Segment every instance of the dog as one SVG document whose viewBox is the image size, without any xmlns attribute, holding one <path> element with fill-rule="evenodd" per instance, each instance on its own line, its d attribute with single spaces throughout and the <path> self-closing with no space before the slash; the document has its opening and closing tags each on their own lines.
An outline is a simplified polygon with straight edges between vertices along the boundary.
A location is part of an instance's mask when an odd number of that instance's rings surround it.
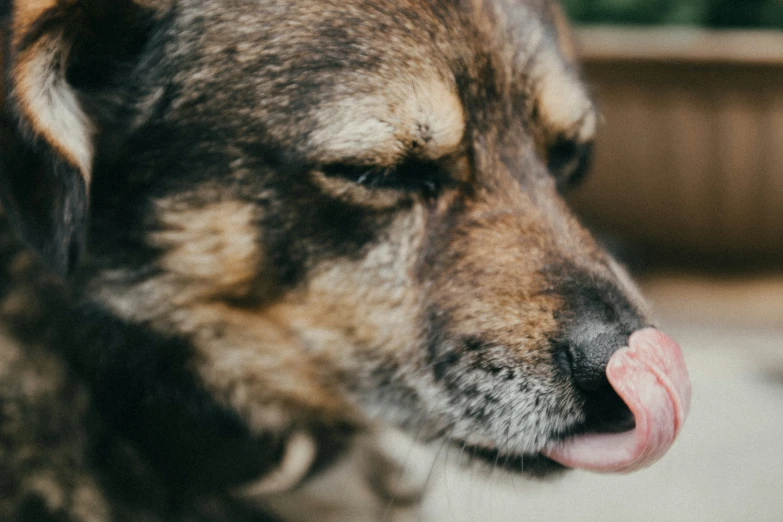
<svg viewBox="0 0 783 522">
<path fill-rule="evenodd" d="M 561 197 L 586 172 L 599 117 L 580 75 L 561 11 L 549 0 L 9 0 L 2 3 L 3 33 L 0 181 L 0 317 L 7 340 L 0 350 L 0 517 L 6 520 L 75 521 L 136 520 L 404 520 L 417 515 L 422 489 L 403 482 L 404 467 L 391 455 L 397 429 L 420 441 L 457 447 L 469 462 L 485 462 L 537 477 L 572 467 L 622 472 L 648 464 L 669 447 L 687 411 L 689 388 L 678 346 L 651 326 L 647 307 L 628 275 L 578 222 Z"/>
</svg>

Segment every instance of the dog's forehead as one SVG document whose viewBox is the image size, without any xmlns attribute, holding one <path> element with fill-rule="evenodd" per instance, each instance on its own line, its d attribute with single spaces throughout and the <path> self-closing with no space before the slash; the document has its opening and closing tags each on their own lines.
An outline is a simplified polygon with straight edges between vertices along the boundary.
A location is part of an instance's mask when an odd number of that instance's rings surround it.
<svg viewBox="0 0 783 522">
<path fill-rule="evenodd" d="M 353 160 L 358 162 L 393 163 L 412 149 L 419 155 L 433 160 L 460 147 L 471 107 L 465 105 L 457 84 L 462 80 L 459 75 L 470 74 L 471 67 L 464 65 L 476 60 L 476 54 L 496 54 L 497 65 L 507 79 L 516 76 L 515 71 L 534 49 L 548 17 L 547 0 L 495 0 L 491 2 L 431 2 L 401 2 L 396 4 L 402 11 L 402 16 L 386 3 L 382 13 L 388 17 L 389 24 L 370 16 L 372 24 L 379 23 L 379 30 L 353 33 L 354 42 L 344 42 L 366 52 L 369 47 L 381 52 L 371 67 L 350 68 L 345 77 L 345 88 L 317 107 L 314 127 L 308 142 L 311 152 L 323 161 Z"/>
<path fill-rule="evenodd" d="M 393 162 L 413 146 L 423 156 L 433 158 L 447 154 L 460 145 L 473 106 L 465 101 L 459 88 L 460 75 L 486 75 L 486 69 L 477 71 L 476 56 L 493 56 L 494 72 L 503 77 L 503 82 L 523 92 L 524 86 L 513 80 L 517 66 L 535 47 L 536 34 L 546 17 L 543 0 L 403 0 L 392 2 L 377 0 L 281 0 L 265 2 L 239 0 L 230 10 L 219 4 L 203 4 L 196 10 L 213 20 L 192 34 L 205 47 L 203 75 L 186 71 L 187 82 L 202 82 L 207 75 L 224 82 L 223 96 L 250 96 L 246 101 L 261 119 L 272 123 L 279 141 L 295 144 L 302 153 L 327 161 Z M 497 98 L 509 100 L 509 92 Z"/>
</svg>

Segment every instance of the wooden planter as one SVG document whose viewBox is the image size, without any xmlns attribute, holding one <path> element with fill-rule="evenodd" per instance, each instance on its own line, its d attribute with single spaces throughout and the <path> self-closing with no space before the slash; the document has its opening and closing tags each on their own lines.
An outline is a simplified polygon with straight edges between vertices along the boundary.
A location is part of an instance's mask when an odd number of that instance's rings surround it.
<svg viewBox="0 0 783 522">
<path fill-rule="evenodd" d="M 605 122 L 599 132 L 594 169 L 586 184 L 572 197 L 575 205 L 591 223 L 658 252 L 676 256 L 689 253 L 728 259 L 783 259 L 783 33 L 747 32 L 716 33 L 690 30 L 585 28 L 577 31 L 586 74 L 598 99 Z"/>
</svg>

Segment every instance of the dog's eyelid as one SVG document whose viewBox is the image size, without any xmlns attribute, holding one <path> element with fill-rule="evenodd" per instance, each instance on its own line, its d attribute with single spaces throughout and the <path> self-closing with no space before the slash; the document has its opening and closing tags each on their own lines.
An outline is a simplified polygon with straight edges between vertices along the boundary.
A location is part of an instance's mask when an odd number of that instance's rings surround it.
<svg viewBox="0 0 783 522">
<path fill-rule="evenodd" d="M 454 165 L 462 165 L 466 163 L 459 160 L 461 156 L 450 156 L 437 160 L 433 160 L 412 156 L 403 158 L 393 165 L 382 165 L 348 161 L 330 163 L 318 166 L 318 170 L 330 177 L 339 177 L 370 188 L 381 188 L 411 191 L 422 191 L 429 194 L 435 194 L 442 187 L 454 184 L 458 179 L 455 173 L 461 173 L 461 169 L 456 169 Z"/>
<path fill-rule="evenodd" d="M 394 167 L 385 166 L 370 164 L 343 162 L 334 162 L 318 166 L 318 170 L 329 176 L 335 176 L 351 178 L 359 178 L 380 173 L 384 171 L 389 171 L 394 170 Z"/>
</svg>

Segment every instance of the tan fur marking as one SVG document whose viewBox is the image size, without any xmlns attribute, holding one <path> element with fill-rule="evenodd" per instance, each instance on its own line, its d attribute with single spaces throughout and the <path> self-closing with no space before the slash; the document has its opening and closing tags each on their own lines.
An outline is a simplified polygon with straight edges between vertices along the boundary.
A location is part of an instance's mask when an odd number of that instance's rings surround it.
<svg viewBox="0 0 783 522">
<path fill-rule="evenodd" d="M 352 409 L 339 391 L 333 367 L 318 357 L 304 355 L 300 341 L 280 325 L 256 311 L 246 311 L 224 305 L 215 304 L 193 307 L 186 312 L 188 327 L 184 323 L 179 326 L 194 335 L 194 343 L 199 352 L 196 369 L 207 387 L 220 401 L 232 407 L 242 415 L 253 428 L 268 430 L 274 428 L 283 429 L 295 419 L 290 416 L 293 411 L 299 420 L 307 418 L 309 413 L 322 420 L 338 420 L 350 418 Z"/>
<path fill-rule="evenodd" d="M 242 297 L 247 293 L 258 271 L 261 260 L 257 229 L 254 225 L 255 211 L 253 206 L 236 201 L 225 201 L 198 208 L 181 207 L 176 203 L 168 201 L 159 202 L 158 218 L 163 229 L 151 235 L 150 244 L 166 250 L 160 262 L 163 269 L 183 280 L 183 292 L 177 299 L 184 301 L 217 297 Z"/>
<path fill-rule="evenodd" d="M 79 169 L 88 187 L 91 177 L 93 153 L 93 125 L 81 108 L 75 94 L 65 80 L 64 65 L 67 61 L 70 44 L 64 41 L 60 34 L 47 34 L 17 56 L 10 76 L 14 95 L 18 102 L 19 108 L 32 130 L 46 140 L 63 159 Z M 52 0 L 29 0 L 15 3 L 13 26 L 14 46 L 18 46 L 34 22 L 42 15 L 58 4 Z"/>
<path fill-rule="evenodd" d="M 42 472 L 27 479 L 23 487 L 38 497 L 43 499 L 48 509 L 53 512 L 63 509 L 66 499 L 66 493 L 63 488 L 57 477 L 50 473 Z"/>
<path fill-rule="evenodd" d="M 111 510 L 104 499 L 100 494 L 97 485 L 90 480 L 84 479 L 75 485 L 75 489 L 73 493 L 73 505 L 72 510 L 77 517 L 83 520 L 90 522 L 108 521 L 111 520 Z"/>
<path fill-rule="evenodd" d="M 537 103 L 540 115 L 549 135 L 564 135 L 575 139 L 581 142 L 586 142 L 592 139 L 596 133 L 598 120 L 591 100 L 583 86 L 573 74 L 564 69 L 564 63 L 553 62 L 550 69 L 546 71 L 540 79 L 537 88 Z"/>
<path fill-rule="evenodd" d="M 37 20 L 47 11 L 57 6 L 58 0 L 24 0 L 13 2 L 13 16 L 12 29 L 14 36 L 14 46 L 18 45 L 28 31 Z"/>
<path fill-rule="evenodd" d="M 412 153 L 426 159 L 437 159 L 455 150 L 461 142 L 465 126 L 465 117 L 461 103 L 453 87 L 438 79 L 415 81 L 411 83 L 384 86 L 383 92 L 360 98 L 343 99 L 321 109 L 318 128 L 310 135 L 310 142 L 323 161 L 343 161 L 347 158 L 364 162 L 390 165 L 400 160 L 403 154 Z"/>
</svg>

